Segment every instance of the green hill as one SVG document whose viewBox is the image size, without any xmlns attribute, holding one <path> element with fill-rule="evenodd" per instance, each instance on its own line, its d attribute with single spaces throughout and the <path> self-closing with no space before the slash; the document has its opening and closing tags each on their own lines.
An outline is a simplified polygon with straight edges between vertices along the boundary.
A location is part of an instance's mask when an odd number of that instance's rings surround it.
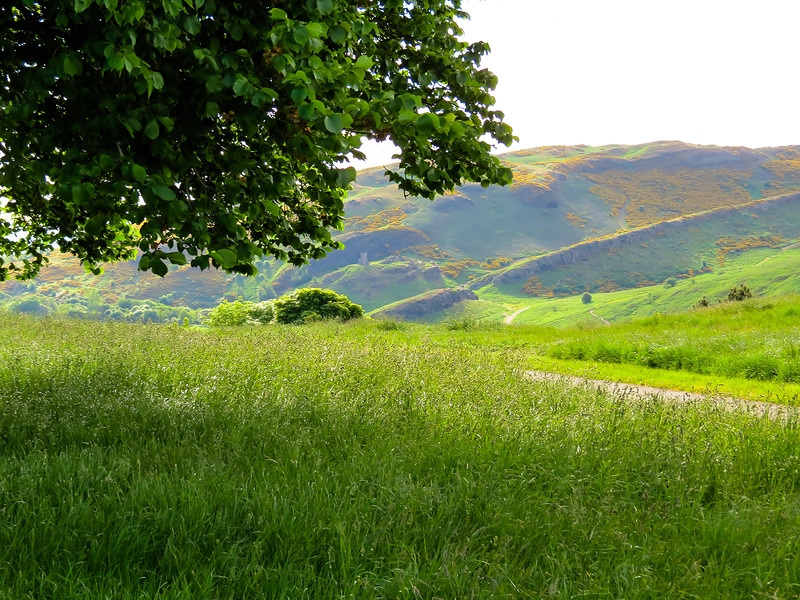
<svg viewBox="0 0 800 600">
<path fill-rule="evenodd" d="M 340 237 L 346 248 L 300 269 L 265 259 L 259 266 L 260 274 L 252 279 L 215 272 L 175 269 L 163 279 L 137 272 L 135 262 L 110 265 L 102 277 L 87 276 L 72 259 L 55 255 L 39 280 L 27 283 L 9 282 L 0 286 L 0 299 L 10 303 L 33 294 L 49 313 L 71 303 L 74 310 L 88 309 L 89 296 L 104 306 L 145 304 L 177 318 L 179 309 L 203 310 L 226 298 L 267 299 L 302 286 L 330 287 L 372 311 L 438 289 L 468 286 L 483 296 L 498 294 L 519 304 L 533 299 L 632 289 L 722 268 L 731 257 L 753 248 L 780 248 L 797 241 L 797 194 L 800 189 L 800 147 L 752 149 L 692 146 L 678 142 L 660 142 L 636 146 L 581 146 L 538 148 L 503 155 L 516 176 L 510 188 L 466 186 L 434 201 L 406 197 L 383 177 L 383 169 L 363 170 L 346 203 L 347 225 Z"/>
</svg>

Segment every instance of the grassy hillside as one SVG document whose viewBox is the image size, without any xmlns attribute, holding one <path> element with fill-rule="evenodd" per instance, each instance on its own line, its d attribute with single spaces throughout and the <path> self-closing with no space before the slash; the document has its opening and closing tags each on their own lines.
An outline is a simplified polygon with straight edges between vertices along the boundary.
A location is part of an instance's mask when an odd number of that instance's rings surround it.
<svg viewBox="0 0 800 600">
<path fill-rule="evenodd" d="M 252 279 L 177 268 L 163 279 L 136 271 L 135 262 L 109 266 L 105 275 L 96 279 L 83 273 L 77 264 L 56 255 L 38 282 L 0 284 L 0 299 L 15 302 L 25 293 L 45 300 L 42 312 L 88 313 L 96 293 L 104 311 L 130 317 L 131 307 L 147 305 L 161 319 L 179 319 L 227 299 L 265 300 L 302 286 L 329 286 L 371 310 L 438 288 L 468 285 L 478 289 L 494 279 L 499 294 L 536 297 L 569 296 L 586 290 L 595 293 L 642 286 L 680 275 L 721 268 L 728 255 L 751 247 L 780 246 L 798 240 L 796 201 L 761 202 L 800 190 L 800 149 L 793 147 L 759 149 L 704 147 L 672 142 L 658 142 L 639 146 L 567 147 L 537 148 L 503 155 L 516 177 L 509 189 L 468 185 L 432 202 L 406 197 L 376 169 L 362 172 L 346 203 L 345 249 L 300 269 L 266 260 L 259 264 L 260 275 Z M 604 249 L 545 272 L 529 273 L 517 282 L 514 274 L 526 273 L 534 262 L 565 249 L 580 253 L 589 246 Z M 636 237 L 636 244 L 613 242 Z"/>
<path fill-rule="evenodd" d="M 480 301 L 467 301 L 446 310 L 430 313 L 423 321 L 433 323 L 456 319 L 495 321 L 499 322 L 515 311 L 525 308 L 513 321 L 517 324 L 544 325 L 564 328 L 576 325 L 589 326 L 607 321 L 617 323 L 658 314 L 675 314 L 684 312 L 695 306 L 704 295 L 713 303 L 724 300 L 732 287 L 745 283 L 750 287 L 756 297 L 766 298 L 790 294 L 800 294 L 800 280 L 795 276 L 800 270 L 800 247 L 794 244 L 778 248 L 764 248 L 734 253 L 728 256 L 725 265 L 710 272 L 689 274 L 685 273 L 664 283 L 638 288 L 602 293 L 592 293 L 592 303 L 584 304 L 579 293 L 568 297 L 533 298 L 512 289 L 512 293 L 503 292 L 498 286 L 488 285 L 476 290 Z"/>
<path fill-rule="evenodd" d="M 796 597 L 800 588 L 797 476 L 800 466 L 800 427 L 702 405 L 681 407 L 655 402 L 633 403 L 595 391 L 527 381 L 519 375 L 533 349 L 516 328 L 464 331 L 408 325 L 392 328 L 380 323 L 206 330 L 197 328 L 0 317 L 0 596 L 11 598 L 325 598 L 726 597 Z M 538 339 L 551 330 L 529 329 Z"/>
</svg>

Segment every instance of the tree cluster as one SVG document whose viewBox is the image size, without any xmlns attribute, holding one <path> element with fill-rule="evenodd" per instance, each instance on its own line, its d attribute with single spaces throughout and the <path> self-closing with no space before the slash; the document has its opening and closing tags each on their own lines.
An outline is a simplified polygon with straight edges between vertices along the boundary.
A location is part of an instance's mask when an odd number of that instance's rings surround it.
<svg viewBox="0 0 800 600">
<path fill-rule="evenodd" d="M 266 324 L 274 322 L 284 324 L 300 324 L 323 320 L 335 320 L 344 321 L 363 317 L 364 312 L 361 306 L 352 302 L 345 296 L 331 290 L 314 288 L 303 288 L 274 300 L 256 303 L 239 300 L 232 302 L 224 301 L 210 311 L 206 323 L 212 326 L 234 326 L 248 324 Z"/>
</svg>

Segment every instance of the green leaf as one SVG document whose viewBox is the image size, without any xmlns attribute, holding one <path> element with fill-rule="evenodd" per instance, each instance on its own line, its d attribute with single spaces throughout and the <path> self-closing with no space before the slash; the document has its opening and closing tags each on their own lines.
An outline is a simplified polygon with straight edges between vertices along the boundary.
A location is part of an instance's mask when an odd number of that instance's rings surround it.
<svg viewBox="0 0 800 600">
<path fill-rule="evenodd" d="M 325 127 L 329 132 L 337 134 L 341 133 L 344 126 L 343 121 L 342 115 L 338 114 L 331 114 L 333 115 L 326 116 L 324 122 Z"/>
<path fill-rule="evenodd" d="M 343 169 L 338 169 L 337 176 L 337 182 L 336 180 L 337 187 L 344 188 L 350 185 L 356 178 L 357 174 L 355 169 L 353 166 Z"/>
<path fill-rule="evenodd" d="M 99 164 L 101 168 L 105 171 L 109 171 L 113 169 L 116 164 L 114 160 L 107 154 L 101 154 L 99 157 Z"/>
<path fill-rule="evenodd" d="M 172 189 L 166 186 L 153 186 L 151 189 L 153 193 L 161 199 L 169 201 L 175 199 L 175 195 Z"/>
<path fill-rule="evenodd" d="M 296 88 L 292 90 L 291 95 L 292 100 L 296 103 L 298 103 L 306 99 L 308 95 L 306 88 Z"/>
<path fill-rule="evenodd" d="M 217 74 L 213 74 L 206 80 L 205 85 L 207 91 L 213 93 L 218 92 L 224 89 L 224 84 L 221 76 Z"/>
<path fill-rule="evenodd" d="M 165 276 L 168 272 L 168 267 L 161 258 L 155 257 L 151 259 L 149 267 L 152 272 L 156 275 L 161 277 Z M 140 266 L 141 268 L 141 261 Z"/>
<path fill-rule="evenodd" d="M 332 11 L 332 0 L 317 0 L 316 5 L 317 3 L 317 8 L 321 15 L 329 15 Z"/>
<path fill-rule="evenodd" d="M 235 266 L 238 261 L 237 253 L 229 249 L 224 248 L 209 253 L 210 256 L 216 261 L 218 265 L 224 269 L 229 269 Z"/>
<path fill-rule="evenodd" d="M 190 34 L 195 35 L 200 32 L 201 26 L 200 21 L 197 16 L 193 15 L 187 15 L 183 20 L 183 26 L 186 31 Z"/>
<path fill-rule="evenodd" d="M 158 122 L 169 132 L 174 128 L 174 122 L 172 118 L 165 116 L 157 117 Z"/>
<path fill-rule="evenodd" d="M 72 198 L 73 202 L 77 205 L 84 205 L 88 203 L 90 199 L 90 196 L 88 186 L 85 184 L 80 184 L 72 186 Z"/>
<path fill-rule="evenodd" d="M 132 174 L 134 179 L 138 182 L 143 183 L 146 179 L 147 173 L 145 168 L 137 164 L 132 164 Z"/>
<path fill-rule="evenodd" d="M 164 81 L 163 77 L 160 73 L 156 72 L 152 72 L 151 77 L 153 88 L 158 90 L 162 89 L 164 85 Z"/>
<path fill-rule="evenodd" d="M 417 119 L 417 114 L 413 111 L 404 109 L 399 112 L 398 117 L 398 121 L 402 124 L 407 124 L 413 122 Z"/>
<path fill-rule="evenodd" d="M 423 135 L 428 135 L 439 128 L 439 120 L 438 116 L 429 112 L 428 113 L 424 113 L 416 120 L 415 125 L 416 129 Z"/>
<path fill-rule="evenodd" d="M 287 13 L 281 9 L 277 8 L 273 8 L 269 11 L 270 13 L 270 18 L 274 21 L 286 21 L 288 18 Z"/>
<path fill-rule="evenodd" d="M 311 39 L 319 38 L 325 30 L 325 28 L 321 23 L 311 22 L 306 25 L 309 35 Z"/>
<path fill-rule="evenodd" d="M 310 121 L 316 117 L 317 112 L 313 104 L 309 103 L 302 103 L 298 108 L 298 114 L 303 120 Z"/>
<path fill-rule="evenodd" d="M 219 105 L 215 102 L 207 102 L 205 108 L 205 115 L 209 117 L 216 117 L 219 113 Z"/>
<path fill-rule="evenodd" d="M 79 59 L 71 56 L 65 56 L 63 63 L 63 68 L 66 75 L 71 76 L 79 75 L 82 71 L 82 65 Z"/>
<path fill-rule="evenodd" d="M 185 255 L 181 252 L 171 252 L 169 253 L 165 253 L 165 257 L 169 260 L 171 264 L 178 265 L 183 265 L 187 264 L 187 260 Z"/>
<path fill-rule="evenodd" d="M 93 2 L 93 0 L 74 0 L 73 5 L 75 13 L 80 13 L 88 9 L 88 8 Z"/>
<path fill-rule="evenodd" d="M 337 25 L 330 29 L 330 37 L 333 42 L 337 44 L 341 43 L 347 38 L 348 34 L 346 29 L 338 25 Z"/>
<path fill-rule="evenodd" d="M 267 102 L 269 98 L 264 92 L 260 91 L 256 91 L 253 95 L 251 99 L 251 104 L 257 108 L 261 108 Z"/>
<path fill-rule="evenodd" d="M 301 45 L 305 44 L 309 40 L 310 36 L 308 29 L 304 26 L 301 26 L 294 29 L 292 36 L 295 42 Z"/>
<path fill-rule="evenodd" d="M 361 55 L 356 61 L 354 67 L 362 69 L 368 69 L 372 67 L 375 61 L 369 56 L 365 55 Z"/>
<path fill-rule="evenodd" d="M 252 86 L 248 80 L 242 77 L 237 79 L 233 85 L 233 89 L 234 93 L 238 96 L 242 96 L 247 94 L 250 90 Z"/>
<path fill-rule="evenodd" d="M 152 119 L 147 125 L 144 129 L 143 133 L 147 137 L 154 140 L 158 137 L 159 133 L 159 128 L 158 123 L 156 119 Z"/>
<path fill-rule="evenodd" d="M 107 64 L 109 68 L 116 71 L 120 71 L 124 68 L 125 64 L 123 56 L 119 52 L 114 52 L 107 57 Z"/>
<path fill-rule="evenodd" d="M 103 229 L 106 224 L 106 220 L 105 216 L 101 215 L 97 215 L 87 220 L 84 227 L 86 231 L 90 236 L 97 237 L 102 233 Z"/>
</svg>

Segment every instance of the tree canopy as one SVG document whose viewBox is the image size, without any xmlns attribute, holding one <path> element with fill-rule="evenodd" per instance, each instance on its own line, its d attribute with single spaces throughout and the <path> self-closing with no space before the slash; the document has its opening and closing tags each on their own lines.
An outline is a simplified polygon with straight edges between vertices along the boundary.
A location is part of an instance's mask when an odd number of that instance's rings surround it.
<svg viewBox="0 0 800 600">
<path fill-rule="evenodd" d="M 91 269 L 103 262 L 133 258 L 141 250 L 140 268 L 163 276 L 169 263 L 255 274 L 254 259 L 270 255 L 297 265 L 340 247 L 330 231 L 342 228 L 345 195 L 356 175 L 346 157 L 360 157 L 362 139 L 391 140 L 400 148 L 399 167 L 386 173 L 405 193 L 432 198 L 466 181 L 507 184 L 512 174 L 489 153 L 494 143 L 510 144 L 514 137 L 490 95 L 497 78 L 479 65 L 489 46 L 462 41 L 457 18 L 466 18 L 458 0 L 275 0 L 271 2 L 220 0 L 10 0 L 0 4 L 0 234 L 0 277 L 34 278 L 52 249 L 73 253 Z"/>
</svg>

